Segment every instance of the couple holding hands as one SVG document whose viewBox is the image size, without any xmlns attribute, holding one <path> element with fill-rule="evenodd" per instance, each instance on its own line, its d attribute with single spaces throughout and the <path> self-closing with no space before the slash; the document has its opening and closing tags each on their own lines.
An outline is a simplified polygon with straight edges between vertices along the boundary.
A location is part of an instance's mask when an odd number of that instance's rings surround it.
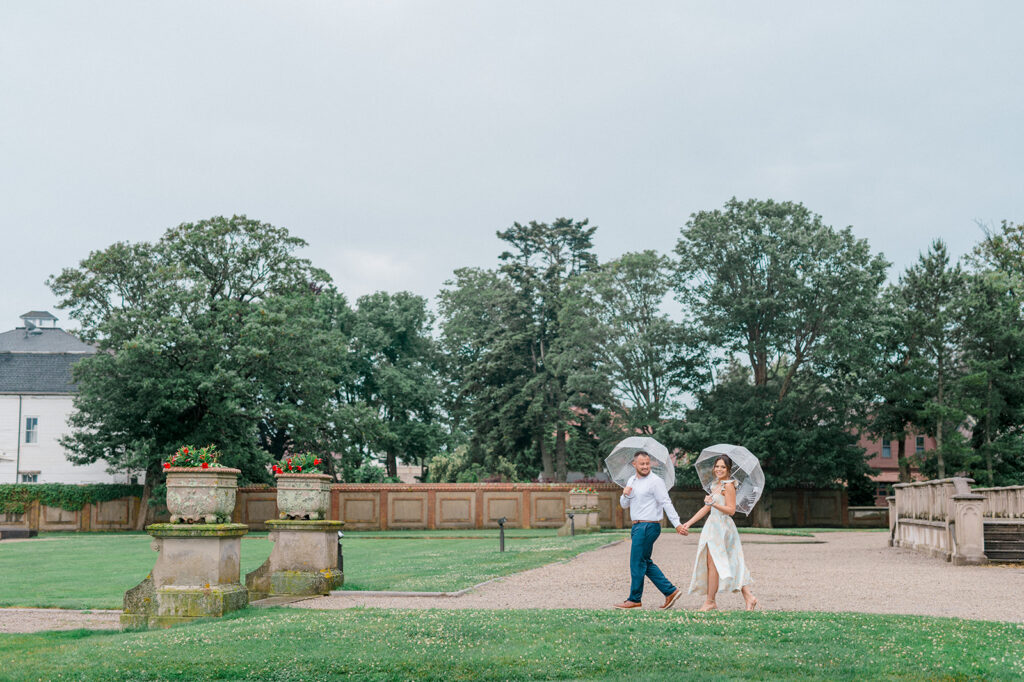
<svg viewBox="0 0 1024 682">
<path fill-rule="evenodd" d="M 702 527 L 689 593 L 706 593 L 705 601 L 699 611 L 717 610 L 716 595 L 719 591 L 741 592 L 748 610 L 753 610 L 758 604 L 749 587 L 753 582 L 745 563 L 738 532 L 732 518 L 736 507 L 736 483 L 730 476 L 732 462 L 728 456 L 719 456 L 713 465 L 714 482 L 702 508 L 682 525 L 670 499 L 664 482 L 659 476 L 651 474 L 651 461 L 648 453 L 641 451 L 634 454 L 632 463 L 636 473 L 627 483 L 620 498 L 621 508 L 629 509 L 632 520 L 630 563 L 631 583 L 629 598 L 615 607 L 624 609 L 640 607 L 645 577 L 649 578 L 666 599 L 661 609 L 670 609 L 681 595 L 681 590 L 673 585 L 651 558 L 654 542 L 660 537 L 662 513 L 666 514 L 678 534 L 688 535 L 691 526 L 705 516 L 709 517 Z"/>
</svg>

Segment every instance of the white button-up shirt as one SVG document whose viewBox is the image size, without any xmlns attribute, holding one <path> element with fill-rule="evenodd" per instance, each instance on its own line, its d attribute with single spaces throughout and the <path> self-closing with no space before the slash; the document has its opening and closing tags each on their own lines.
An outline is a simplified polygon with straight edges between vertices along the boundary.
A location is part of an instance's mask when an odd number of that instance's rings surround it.
<svg viewBox="0 0 1024 682">
<path fill-rule="evenodd" d="M 673 527 L 680 525 L 679 517 L 670 499 L 664 482 L 658 475 L 651 473 L 644 477 L 632 476 L 627 483 L 626 487 L 632 487 L 632 493 L 628 496 L 624 494 L 620 497 L 620 506 L 625 509 L 629 509 L 631 519 L 635 521 L 661 521 L 663 513 L 667 515 Z"/>
</svg>

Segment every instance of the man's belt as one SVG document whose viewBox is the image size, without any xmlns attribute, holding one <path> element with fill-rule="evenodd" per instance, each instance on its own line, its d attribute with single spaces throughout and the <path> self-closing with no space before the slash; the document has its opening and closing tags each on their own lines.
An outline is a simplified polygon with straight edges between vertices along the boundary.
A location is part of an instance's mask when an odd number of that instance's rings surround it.
<svg viewBox="0 0 1024 682">
<path fill-rule="evenodd" d="M 632 521 L 633 526 L 634 525 L 642 523 L 654 523 L 659 524 L 662 522 L 661 521 L 639 520 L 636 520 Z"/>
</svg>

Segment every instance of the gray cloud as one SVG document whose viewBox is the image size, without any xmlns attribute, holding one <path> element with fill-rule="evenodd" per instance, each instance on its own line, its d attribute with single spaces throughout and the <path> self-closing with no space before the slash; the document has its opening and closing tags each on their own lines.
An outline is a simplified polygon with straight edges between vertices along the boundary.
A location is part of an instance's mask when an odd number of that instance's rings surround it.
<svg viewBox="0 0 1024 682">
<path fill-rule="evenodd" d="M 590 217 L 602 258 L 648 247 L 669 252 L 689 213 L 719 206 L 730 196 L 800 200 L 834 226 L 848 225 L 902 269 L 935 237 L 945 238 L 954 254 L 964 253 L 981 236 L 973 221 L 1024 220 L 1021 121 L 1024 96 L 1018 82 L 1024 54 L 1017 32 L 1024 19 L 1020 3 L 607 2 L 407 2 L 204 3 L 66 2 L 6 3 L 0 7 L 0 222 L 4 245 L 0 328 L 10 328 L 23 311 L 56 305 L 43 283 L 46 276 L 117 240 L 152 240 L 168 226 L 217 214 L 241 213 L 287 227 L 312 244 L 307 253 L 351 298 L 380 288 L 434 295 L 456 266 L 492 266 L 501 248 L 493 233 L 517 220 Z"/>
</svg>

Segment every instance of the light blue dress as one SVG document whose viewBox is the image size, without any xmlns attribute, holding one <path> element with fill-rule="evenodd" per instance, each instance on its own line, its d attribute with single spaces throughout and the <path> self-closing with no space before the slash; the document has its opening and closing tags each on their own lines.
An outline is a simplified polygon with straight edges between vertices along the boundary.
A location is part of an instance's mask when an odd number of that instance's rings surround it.
<svg viewBox="0 0 1024 682">
<path fill-rule="evenodd" d="M 708 588 L 707 552 L 711 552 L 712 558 L 719 574 L 719 592 L 727 591 L 732 592 L 740 591 L 742 587 L 754 583 L 745 562 L 739 535 L 732 517 L 712 507 L 702 527 L 689 593 L 707 594 Z M 713 499 L 716 504 L 725 504 L 725 497 L 719 488 Z"/>
</svg>

